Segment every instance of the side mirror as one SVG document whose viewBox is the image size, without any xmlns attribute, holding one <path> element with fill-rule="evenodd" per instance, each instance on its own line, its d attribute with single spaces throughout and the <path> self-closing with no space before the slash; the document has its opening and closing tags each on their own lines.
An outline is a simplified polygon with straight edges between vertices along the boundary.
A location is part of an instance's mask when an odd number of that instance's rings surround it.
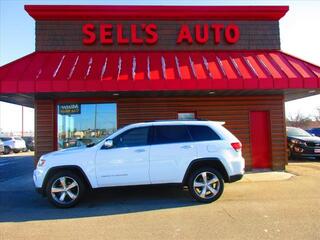
<svg viewBox="0 0 320 240">
<path fill-rule="evenodd" d="M 107 140 L 104 142 L 104 146 L 106 149 L 114 147 L 113 146 L 113 140 Z"/>
</svg>

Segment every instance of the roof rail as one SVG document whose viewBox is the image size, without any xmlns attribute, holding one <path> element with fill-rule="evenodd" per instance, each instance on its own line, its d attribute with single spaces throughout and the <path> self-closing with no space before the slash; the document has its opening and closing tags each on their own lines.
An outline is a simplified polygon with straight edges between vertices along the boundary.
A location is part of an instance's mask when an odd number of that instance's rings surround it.
<svg viewBox="0 0 320 240">
<path fill-rule="evenodd" d="M 174 121 L 209 121 L 208 119 L 196 118 L 194 119 L 170 119 L 156 120 L 152 120 L 148 122 L 159 122 Z"/>
</svg>

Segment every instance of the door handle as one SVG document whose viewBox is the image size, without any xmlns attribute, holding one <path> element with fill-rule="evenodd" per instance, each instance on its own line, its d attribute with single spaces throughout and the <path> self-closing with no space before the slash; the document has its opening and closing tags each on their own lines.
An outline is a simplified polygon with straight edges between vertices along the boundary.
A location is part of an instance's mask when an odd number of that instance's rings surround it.
<svg viewBox="0 0 320 240">
<path fill-rule="evenodd" d="M 147 151 L 144 149 L 136 149 L 135 152 L 140 153 Z"/>
<path fill-rule="evenodd" d="M 180 147 L 183 149 L 190 149 L 194 146 L 190 145 L 185 145 Z"/>
</svg>

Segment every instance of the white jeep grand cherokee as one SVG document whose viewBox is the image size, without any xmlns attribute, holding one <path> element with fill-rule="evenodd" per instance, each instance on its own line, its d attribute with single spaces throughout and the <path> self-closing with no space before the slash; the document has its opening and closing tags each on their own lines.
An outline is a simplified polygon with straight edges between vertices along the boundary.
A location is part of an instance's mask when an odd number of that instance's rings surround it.
<svg viewBox="0 0 320 240">
<path fill-rule="evenodd" d="M 93 146 L 74 148 L 54 152 L 41 156 L 33 176 L 34 182 L 38 191 L 46 196 L 53 205 L 60 207 L 71 207 L 78 203 L 88 189 L 93 189 L 105 187 L 153 184 L 176 183 L 187 186 L 193 198 L 200 202 L 209 203 L 218 199 L 223 192 L 225 182 L 233 182 L 241 179 L 244 173 L 244 160 L 241 153 L 241 144 L 237 138 L 222 126 L 222 122 L 204 121 L 193 120 L 195 121 L 161 121 L 132 124 L 121 129 Z"/>
</svg>

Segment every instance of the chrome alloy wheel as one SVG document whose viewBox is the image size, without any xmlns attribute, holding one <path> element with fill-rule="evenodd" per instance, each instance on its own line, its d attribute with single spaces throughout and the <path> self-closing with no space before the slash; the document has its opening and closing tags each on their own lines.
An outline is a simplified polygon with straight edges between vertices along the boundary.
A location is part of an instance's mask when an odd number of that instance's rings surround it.
<svg viewBox="0 0 320 240">
<path fill-rule="evenodd" d="M 76 200 L 79 195 L 79 186 L 77 182 L 72 178 L 67 176 L 62 176 L 54 181 L 51 188 L 51 194 L 53 199 L 57 202 L 61 204 L 68 204 Z"/>
<path fill-rule="evenodd" d="M 194 179 L 193 183 L 193 187 L 195 192 L 200 198 L 205 199 L 210 199 L 217 195 L 220 189 L 220 182 L 217 176 L 214 174 L 210 172 L 201 172 L 201 173 L 197 175 Z"/>
</svg>

